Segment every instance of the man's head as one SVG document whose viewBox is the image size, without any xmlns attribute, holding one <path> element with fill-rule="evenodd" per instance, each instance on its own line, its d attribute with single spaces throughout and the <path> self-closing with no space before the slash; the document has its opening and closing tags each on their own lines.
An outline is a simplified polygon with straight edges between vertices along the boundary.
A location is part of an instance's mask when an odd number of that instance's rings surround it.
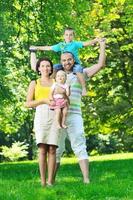
<svg viewBox="0 0 133 200">
<path fill-rule="evenodd" d="M 72 71 L 73 66 L 75 62 L 73 54 L 70 52 L 63 52 L 65 53 L 61 54 L 61 63 L 65 71 L 68 72 Z"/>
<path fill-rule="evenodd" d="M 74 30 L 72 28 L 68 27 L 69 28 L 65 28 L 64 33 L 64 39 L 66 43 L 72 42 L 74 38 Z"/>
</svg>

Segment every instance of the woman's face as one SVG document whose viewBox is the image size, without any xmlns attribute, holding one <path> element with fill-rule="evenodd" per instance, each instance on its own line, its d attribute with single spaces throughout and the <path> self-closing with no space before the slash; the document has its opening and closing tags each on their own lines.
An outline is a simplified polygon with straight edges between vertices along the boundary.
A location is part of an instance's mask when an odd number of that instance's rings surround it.
<svg viewBox="0 0 133 200">
<path fill-rule="evenodd" d="M 51 72 L 51 65 L 47 60 L 46 62 L 45 60 L 41 62 L 40 65 L 39 70 L 41 74 L 44 74 L 49 75 Z"/>
</svg>

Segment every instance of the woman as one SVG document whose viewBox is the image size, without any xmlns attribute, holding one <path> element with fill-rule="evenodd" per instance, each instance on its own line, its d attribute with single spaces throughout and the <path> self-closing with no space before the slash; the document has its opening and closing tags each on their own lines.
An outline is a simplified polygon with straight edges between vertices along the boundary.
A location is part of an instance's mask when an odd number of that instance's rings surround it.
<svg viewBox="0 0 133 200">
<path fill-rule="evenodd" d="M 55 112 L 49 108 L 48 104 L 50 103 L 49 100 L 50 89 L 54 81 L 54 80 L 50 78 L 51 75 L 53 71 L 53 65 L 51 61 L 47 58 L 41 58 L 43 59 L 39 59 L 36 65 L 36 71 L 40 74 L 40 78 L 36 81 L 31 81 L 29 87 L 27 96 L 26 107 L 31 108 L 36 107 L 36 109 L 34 121 L 34 127 L 36 139 L 36 142 L 38 146 L 39 150 L 39 165 L 41 180 L 41 185 L 46 187 L 46 183 L 50 186 L 53 184 L 53 178 L 56 161 L 56 150 L 58 142 L 58 131 L 55 124 L 56 124 L 54 118 Z M 46 166 L 48 169 L 48 178 L 47 183 L 46 180 Z"/>
</svg>

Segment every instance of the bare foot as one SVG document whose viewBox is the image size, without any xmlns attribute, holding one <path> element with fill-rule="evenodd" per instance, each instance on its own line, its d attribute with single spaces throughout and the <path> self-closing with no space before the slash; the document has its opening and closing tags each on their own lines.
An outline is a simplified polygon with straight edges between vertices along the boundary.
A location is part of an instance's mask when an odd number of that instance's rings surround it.
<svg viewBox="0 0 133 200">
<path fill-rule="evenodd" d="M 42 182 L 41 185 L 42 187 L 46 187 L 46 183 Z"/>
<path fill-rule="evenodd" d="M 54 186 L 53 185 L 52 183 L 47 182 L 47 186 L 50 187 Z"/>
<path fill-rule="evenodd" d="M 61 129 L 62 127 L 59 125 L 61 124 L 57 124 L 57 129 Z"/>
<path fill-rule="evenodd" d="M 62 128 L 66 129 L 68 127 L 64 124 L 62 124 Z"/>
<path fill-rule="evenodd" d="M 84 184 L 90 184 L 90 180 L 88 179 L 84 179 L 83 183 L 84 181 Z"/>
</svg>

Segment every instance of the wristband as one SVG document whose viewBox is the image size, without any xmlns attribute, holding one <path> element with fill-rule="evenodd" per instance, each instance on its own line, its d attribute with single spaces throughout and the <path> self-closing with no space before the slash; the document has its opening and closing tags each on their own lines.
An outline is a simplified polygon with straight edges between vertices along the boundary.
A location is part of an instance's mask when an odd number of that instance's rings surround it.
<svg viewBox="0 0 133 200">
<path fill-rule="evenodd" d="M 32 48 L 29 48 L 29 51 L 32 52 L 36 52 L 36 49 Z"/>
</svg>

